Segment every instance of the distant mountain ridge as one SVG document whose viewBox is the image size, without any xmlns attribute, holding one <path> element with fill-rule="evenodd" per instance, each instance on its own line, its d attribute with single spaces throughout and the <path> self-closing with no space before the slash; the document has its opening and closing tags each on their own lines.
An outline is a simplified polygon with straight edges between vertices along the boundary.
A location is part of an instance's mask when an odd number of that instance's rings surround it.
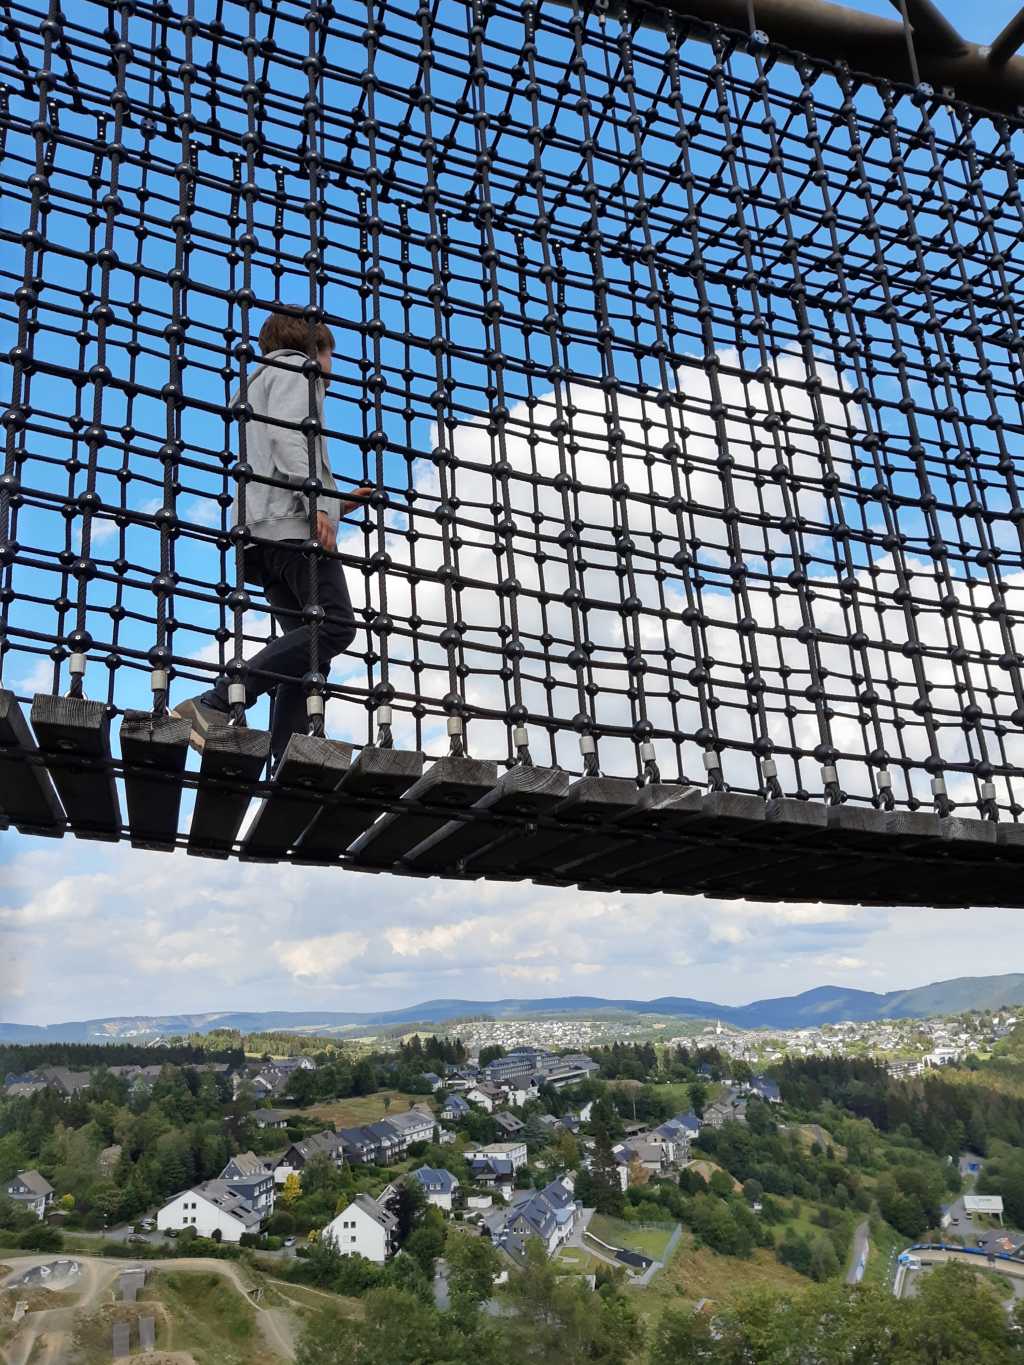
<svg viewBox="0 0 1024 1365">
<path fill-rule="evenodd" d="M 1024 973 L 984 977 L 961 977 L 906 990 L 878 993 L 837 986 L 821 986 L 793 996 L 758 1000 L 742 1006 L 728 1006 L 696 999 L 668 996 L 646 1001 L 585 996 L 571 996 L 499 1001 L 433 1000 L 397 1010 L 338 1013 L 324 1011 L 212 1012 L 159 1016 L 120 1016 L 39 1026 L 0 1022 L 0 1043 L 134 1041 L 143 1043 L 156 1037 L 209 1032 L 220 1027 L 250 1033 L 279 1030 L 308 1032 L 341 1031 L 361 1025 L 374 1028 L 417 1023 L 436 1026 L 466 1016 L 519 1017 L 523 1015 L 614 1011 L 713 1020 L 745 1028 L 799 1028 L 843 1021 L 861 1021 L 886 1018 L 918 1018 L 1024 1004 Z"/>
</svg>

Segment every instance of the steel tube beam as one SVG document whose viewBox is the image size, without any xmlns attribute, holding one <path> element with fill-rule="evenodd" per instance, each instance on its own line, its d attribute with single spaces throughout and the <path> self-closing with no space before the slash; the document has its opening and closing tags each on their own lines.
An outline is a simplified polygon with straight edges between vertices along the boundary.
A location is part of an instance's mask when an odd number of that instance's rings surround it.
<svg viewBox="0 0 1024 1365">
<path fill-rule="evenodd" d="M 931 0 L 889 0 L 902 17 L 904 7 L 913 32 L 914 42 L 919 58 L 924 48 L 950 55 L 961 55 L 967 48 L 967 43 Z"/>
<path fill-rule="evenodd" d="M 908 84 L 912 81 L 903 21 L 871 15 L 822 0 L 755 0 L 756 23 L 774 44 L 821 61 L 845 61 L 854 72 Z M 920 78 L 938 91 L 950 91 L 963 100 L 984 110 L 1019 115 L 1024 104 L 1024 59 L 1014 56 L 993 64 L 989 48 L 962 41 L 960 51 L 941 50 L 919 40 L 917 50 Z M 747 0 L 664 0 L 659 5 L 643 0 L 612 0 L 609 13 L 651 27 L 665 28 L 669 21 L 677 21 L 681 31 L 699 39 L 704 35 L 703 22 L 747 33 L 749 24 Z"/>
<path fill-rule="evenodd" d="M 1024 43 L 1024 8 L 1022 8 L 995 39 L 988 50 L 987 58 L 993 68 L 1003 68 Z"/>
</svg>

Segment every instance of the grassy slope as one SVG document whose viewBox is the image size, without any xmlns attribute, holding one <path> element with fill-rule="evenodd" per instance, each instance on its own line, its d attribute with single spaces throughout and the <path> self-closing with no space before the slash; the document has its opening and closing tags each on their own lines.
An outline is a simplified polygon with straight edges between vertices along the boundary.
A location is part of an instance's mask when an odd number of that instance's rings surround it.
<svg viewBox="0 0 1024 1365">
<path fill-rule="evenodd" d="M 384 1090 L 369 1096 L 353 1097 L 322 1104 L 316 1104 L 298 1112 L 304 1117 L 313 1117 L 337 1126 L 355 1126 L 378 1121 L 392 1114 L 406 1110 L 413 1104 L 428 1105 L 433 1108 L 431 1097 L 392 1090 Z M 385 1098 L 391 1098 L 390 1112 L 385 1109 Z"/>
<path fill-rule="evenodd" d="M 253 1308 L 215 1272 L 170 1272 L 154 1274 L 146 1296 L 158 1299 L 165 1308 L 169 1321 L 163 1340 L 158 1335 L 158 1345 L 166 1350 L 190 1351 L 198 1365 L 279 1365 L 281 1357 L 267 1348 Z"/>
<path fill-rule="evenodd" d="M 660 1260 L 670 1239 L 672 1231 L 671 1227 L 662 1228 L 646 1227 L 596 1213 L 588 1228 L 596 1237 L 612 1246 L 638 1252 L 653 1259 Z"/>
<path fill-rule="evenodd" d="M 692 1236 L 685 1232 L 669 1265 L 659 1272 L 648 1287 L 636 1292 L 636 1304 L 647 1318 L 656 1319 L 666 1307 L 678 1307 L 707 1297 L 719 1308 L 731 1306 L 756 1289 L 770 1288 L 779 1292 L 802 1293 L 810 1286 L 811 1281 L 778 1262 L 771 1251 L 757 1250 L 749 1261 L 722 1256 L 705 1247 L 695 1248 Z"/>
</svg>

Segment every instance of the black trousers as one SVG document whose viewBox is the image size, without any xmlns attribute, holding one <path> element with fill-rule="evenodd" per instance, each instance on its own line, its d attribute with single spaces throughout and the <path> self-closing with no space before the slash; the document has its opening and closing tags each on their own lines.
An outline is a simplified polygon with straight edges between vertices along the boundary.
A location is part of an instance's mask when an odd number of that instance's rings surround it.
<svg viewBox="0 0 1024 1365">
<path fill-rule="evenodd" d="M 273 692 L 271 735 L 272 752 L 275 759 L 282 753 L 293 733 L 307 732 L 306 698 L 300 679 L 309 671 L 311 626 L 302 621 L 302 611 L 309 598 L 309 565 L 296 540 L 258 546 L 246 555 L 246 578 L 262 584 L 280 633 L 246 663 L 246 707 L 252 706 L 263 693 Z M 319 603 L 325 612 L 319 628 L 319 670 L 326 676 L 332 659 L 347 650 L 356 636 L 356 623 L 341 562 L 324 559 L 318 566 Z M 207 699 L 220 710 L 228 709 L 228 679 L 221 677 Z"/>
</svg>

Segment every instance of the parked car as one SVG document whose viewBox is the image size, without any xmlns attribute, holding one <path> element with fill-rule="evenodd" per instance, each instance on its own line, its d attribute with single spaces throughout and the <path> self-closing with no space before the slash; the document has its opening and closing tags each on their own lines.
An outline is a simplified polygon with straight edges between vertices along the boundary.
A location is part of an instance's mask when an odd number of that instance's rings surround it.
<svg viewBox="0 0 1024 1365">
<path fill-rule="evenodd" d="M 294 1236 L 289 1236 L 283 1239 L 283 1246 L 287 1248 L 294 1246 L 296 1240 Z"/>
</svg>

